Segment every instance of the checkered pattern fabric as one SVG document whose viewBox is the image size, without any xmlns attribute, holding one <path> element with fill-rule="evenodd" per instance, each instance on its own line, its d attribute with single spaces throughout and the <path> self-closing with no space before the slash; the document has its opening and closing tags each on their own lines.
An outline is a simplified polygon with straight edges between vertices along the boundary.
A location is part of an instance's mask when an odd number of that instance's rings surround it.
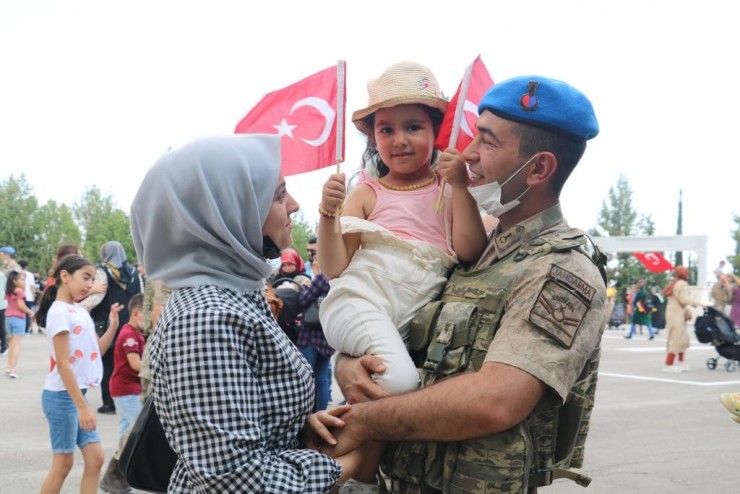
<svg viewBox="0 0 740 494">
<path fill-rule="evenodd" d="M 213 285 L 175 290 L 162 315 L 160 324 L 151 339 L 150 351 L 156 409 L 171 445 L 180 457 L 170 481 L 169 493 L 327 493 L 339 478 L 341 467 L 330 458 L 300 445 L 299 436 L 314 403 L 314 385 L 310 367 L 275 322 L 261 291 L 239 293 Z"/>
</svg>

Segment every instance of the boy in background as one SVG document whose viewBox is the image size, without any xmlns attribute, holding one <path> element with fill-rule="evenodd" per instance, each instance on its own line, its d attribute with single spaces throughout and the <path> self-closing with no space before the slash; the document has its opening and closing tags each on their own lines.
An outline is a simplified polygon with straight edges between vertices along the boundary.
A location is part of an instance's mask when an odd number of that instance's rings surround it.
<svg viewBox="0 0 740 494">
<path fill-rule="evenodd" d="M 144 295 L 140 293 L 132 296 L 128 304 L 129 320 L 122 328 L 115 343 L 114 352 L 114 369 L 110 379 L 109 389 L 117 410 L 121 413 L 119 421 L 119 448 L 112 459 L 100 485 L 102 490 L 113 494 L 133 492 L 118 471 L 118 457 L 125 444 L 125 440 L 139 413 L 142 406 L 140 398 L 141 386 L 139 374 L 146 341 L 143 331 L 145 326 L 145 318 L 143 308 Z"/>
</svg>

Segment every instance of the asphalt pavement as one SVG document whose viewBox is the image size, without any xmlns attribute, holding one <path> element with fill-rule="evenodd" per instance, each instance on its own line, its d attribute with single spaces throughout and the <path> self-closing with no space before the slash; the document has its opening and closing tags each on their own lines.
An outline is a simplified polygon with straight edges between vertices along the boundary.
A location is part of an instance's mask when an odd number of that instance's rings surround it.
<svg viewBox="0 0 740 494">
<path fill-rule="evenodd" d="M 626 341 L 626 325 L 617 330 L 606 330 L 602 344 L 603 352 L 597 394 L 582 472 L 593 479 L 591 486 L 585 489 L 563 479 L 540 492 L 555 494 L 582 492 L 586 494 L 641 492 L 655 494 L 683 494 L 737 492 L 740 475 L 740 424 L 735 423 L 719 402 L 718 395 L 726 391 L 740 391 L 740 371 L 727 372 L 722 358 L 716 370 L 708 370 L 706 360 L 718 355 L 711 345 L 698 343 L 692 333 L 692 346 L 687 353 L 687 361 L 693 372 L 670 374 L 662 372 L 665 349 L 665 332 L 650 342 L 645 334 Z M 51 462 L 48 426 L 41 409 L 40 396 L 49 361 L 45 336 L 34 334 L 23 338 L 17 380 L 0 373 L 0 494 L 21 494 L 38 492 Z M 98 426 L 107 460 L 115 449 L 119 415 L 98 415 Z M 78 493 L 82 469 L 82 457 L 77 451 L 74 466 L 63 488 L 62 493 Z M 96 388 L 87 394 L 94 409 L 101 405 L 100 393 Z M 333 401 L 341 401 L 341 396 L 335 387 Z M 7 357 L 0 357 L 0 365 L 5 369 Z"/>
</svg>

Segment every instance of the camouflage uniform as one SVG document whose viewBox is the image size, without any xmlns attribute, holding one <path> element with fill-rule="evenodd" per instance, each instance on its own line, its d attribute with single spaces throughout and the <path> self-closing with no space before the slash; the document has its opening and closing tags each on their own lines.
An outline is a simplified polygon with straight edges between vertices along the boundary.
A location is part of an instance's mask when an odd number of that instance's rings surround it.
<svg viewBox="0 0 740 494">
<path fill-rule="evenodd" d="M 145 323 L 143 333 L 147 339 L 153 333 L 155 329 L 152 324 L 152 314 L 155 306 L 159 305 L 164 306 L 171 295 L 171 289 L 161 281 L 157 280 L 149 280 L 145 287 L 143 305 L 143 311 L 145 318 Z M 139 374 L 142 387 L 141 398 L 142 404 L 152 391 L 152 381 L 149 363 L 148 344 L 145 348 L 142 358 Z"/>
<path fill-rule="evenodd" d="M 597 250 L 593 250 L 584 233 L 568 226 L 557 205 L 494 236 L 480 261 L 471 269 L 458 268 L 451 277 L 440 301 L 430 304 L 419 312 L 412 323 L 412 346 L 422 348 L 430 341 L 422 358 L 422 380 L 424 387 L 456 373 L 477 371 L 484 362 L 499 362 L 518 368 L 534 376 L 548 386 L 545 395 L 525 421 L 506 431 L 486 437 L 451 443 L 428 443 L 404 442 L 385 449 L 384 470 L 393 481 L 395 492 L 456 493 L 531 492 L 559 477 L 568 477 L 587 485 L 588 480 L 565 469 L 582 466 L 583 448 L 595 391 L 601 335 L 605 327 L 605 281 L 599 267 L 605 260 Z"/>
</svg>

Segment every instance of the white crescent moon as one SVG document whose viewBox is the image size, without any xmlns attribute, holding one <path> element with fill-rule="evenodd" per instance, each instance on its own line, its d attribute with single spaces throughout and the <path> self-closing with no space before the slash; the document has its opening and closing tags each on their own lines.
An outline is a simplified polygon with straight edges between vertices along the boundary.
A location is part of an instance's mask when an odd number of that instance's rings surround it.
<svg viewBox="0 0 740 494">
<path fill-rule="evenodd" d="M 475 137 L 469 125 L 465 116 L 465 112 L 472 113 L 476 118 L 479 116 L 478 111 L 478 106 L 468 100 L 465 100 L 463 111 L 463 116 L 461 120 L 460 127 L 469 137 L 473 138 Z"/>
<path fill-rule="evenodd" d="M 325 119 L 325 126 L 321 133 L 316 139 L 312 140 L 301 138 L 305 143 L 314 146 L 321 146 L 328 138 L 332 128 L 335 116 L 335 112 L 325 100 L 317 97 L 307 97 L 295 103 L 288 114 L 291 114 L 298 108 L 305 106 L 311 106 L 321 113 L 321 114 Z"/>
<path fill-rule="evenodd" d="M 660 263 L 660 259 L 653 253 L 646 253 L 645 256 L 646 260 L 649 260 L 652 264 L 657 265 L 661 264 Z"/>
</svg>

